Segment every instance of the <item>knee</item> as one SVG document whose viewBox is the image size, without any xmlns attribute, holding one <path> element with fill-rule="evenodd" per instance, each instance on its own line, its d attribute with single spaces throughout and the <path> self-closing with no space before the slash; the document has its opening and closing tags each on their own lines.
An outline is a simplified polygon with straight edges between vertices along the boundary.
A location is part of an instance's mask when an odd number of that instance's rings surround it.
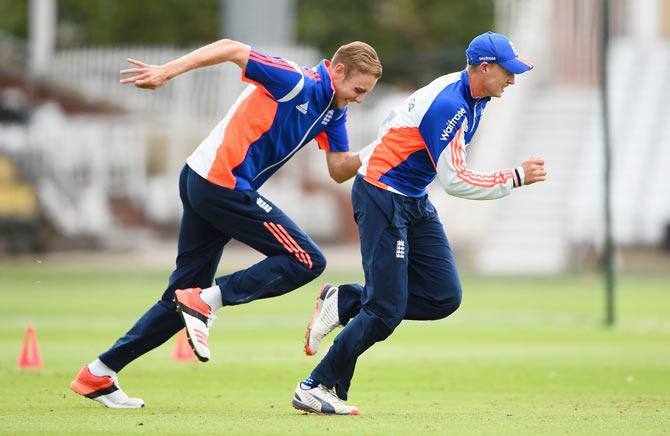
<svg viewBox="0 0 670 436">
<path fill-rule="evenodd" d="M 453 313 L 459 308 L 461 303 L 461 298 L 455 301 L 449 302 L 439 307 L 437 314 L 437 319 L 441 319 L 445 318 L 449 316 Z"/>
<path fill-rule="evenodd" d="M 315 278 L 322 274 L 326 267 L 327 262 L 325 257 L 323 253 L 317 248 L 311 256 L 312 265 L 310 269 Z"/>
<path fill-rule="evenodd" d="M 326 259 L 322 252 L 317 248 L 313 249 L 298 256 L 292 256 L 292 259 L 297 266 L 298 270 L 296 276 L 301 278 L 301 282 L 307 283 L 322 274 L 326 267 Z"/>
<path fill-rule="evenodd" d="M 457 292 L 446 300 L 437 306 L 435 315 L 435 319 L 442 319 L 447 317 L 456 311 L 460 307 L 462 300 L 462 293 L 460 287 L 459 287 Z"/>
<path fill-rule="evenodd" d="M 370 332 L 376 341 L 380 341 L 386 339 L 395 329 L 399 325 L 403 318 L 402 314 L 396 313 L 389 313 L 383 314 L 377 313 L 364 309 L 364 311 L 371 322 Z"/>
</svg>

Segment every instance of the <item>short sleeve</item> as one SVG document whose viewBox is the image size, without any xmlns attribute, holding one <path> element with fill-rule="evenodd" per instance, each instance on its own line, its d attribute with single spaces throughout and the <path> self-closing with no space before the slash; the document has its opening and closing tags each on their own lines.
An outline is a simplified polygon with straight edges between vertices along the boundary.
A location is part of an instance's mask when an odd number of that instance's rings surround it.
<svg viewBox="0 0 670 436">
<path fill-rule="evenodd" d="M 346 152 L 350 150 L 349 143 L 348 134 L 346 126 L 347 114 L 346 109 L 337 119 L 333 119 L 328 125 L 325 130 L 318 134 L 315 138 L 320 148 L 326 151 L 337 152 Z"/>
<path fill-rule="evenodd" d="M 278 57 L 272 57 L 264 54 L 256 50 L 252 49 L 250 53 L 249 59 L 246 67 L 242 74 L 243 80 L 249 82 L 253 83 L 262 88 L 266 93 L 279 102 L 283 102 L 288 101 L 295 97 L 302 89 L 304 85 L 304 77 L 300 67 L 292 62 Z"/>
</svg>

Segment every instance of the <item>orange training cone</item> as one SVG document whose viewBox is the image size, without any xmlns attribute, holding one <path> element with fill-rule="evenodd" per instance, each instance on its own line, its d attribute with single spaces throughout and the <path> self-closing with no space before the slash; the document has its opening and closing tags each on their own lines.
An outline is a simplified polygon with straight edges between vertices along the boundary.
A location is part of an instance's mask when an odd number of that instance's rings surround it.
<svg viewBox="0 0 670 436">
<path fill-rule="evenodd" d="M 173 359 L 176 361 L 195 361 L 196 357 L 191 347 L 188 342 L 185 329 L 182 329 L 177 335 L 177 339 L 174 350 L 173 355 Z"/>
<path fill-rule="evenodd" d="M 34 327 L 32 325 L 28 325 L 26 330 L 22 350 L 18 362 L 18 368 L 42 368 L 42 361 L 38 345 Z"/>
</svg>

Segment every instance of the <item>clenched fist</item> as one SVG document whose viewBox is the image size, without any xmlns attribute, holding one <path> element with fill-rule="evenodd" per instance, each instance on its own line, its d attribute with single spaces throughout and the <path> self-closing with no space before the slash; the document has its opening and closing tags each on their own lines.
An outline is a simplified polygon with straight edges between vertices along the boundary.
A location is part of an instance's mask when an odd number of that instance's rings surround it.
<svg viewBox="0 0 670 436">
<path fill-rule="evenodd" d="M 547 173 L 545 169 L 544 163 L 544 159 L 540 157 L 535 156 L 528 159 L 521 164 L 524 172 L 524 185 L 528 185 L 546 180 Z"/>
</svg>

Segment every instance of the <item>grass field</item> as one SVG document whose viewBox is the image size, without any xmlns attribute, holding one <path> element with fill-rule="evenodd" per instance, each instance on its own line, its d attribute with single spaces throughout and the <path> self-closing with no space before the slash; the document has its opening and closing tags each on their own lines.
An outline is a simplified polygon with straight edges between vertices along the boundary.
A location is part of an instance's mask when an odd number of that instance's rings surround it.
<svg viewBox="0 0 670 436">
<path fill-rule="evenodd" d="M 126 433 L 335 434 L 587 434 L 670 434 L 670 282 L 667 277 L 624 277 L 619 281 L 618 324 L 612 329 L 602 328 L 602 284 L 596 276 L 548 278 L 484 278 L 464 275 L 464 303 L 454 316 L 438 322 L 405 322 L 388 341 L 376 345 L 360 359 L 349 400 L 363 411 L 360 416 L 330 417 L 303 415 L 289 407 L 295 383 L 306 376 L 317 361 L 302 354 L 305 323 L 311 314 L 316 287 L 326 279 L 336 282 L 358 280 L 357 273 L 333 273 L 287 296 L 220 311 L 210 339 L 214 359 L 206 364 L 173 362 L 173 340 L 138 360 L 121 373 L 122 386 L 129 393 L 147 401 L 144 410 L 108 410 L 71 392 L 67 386 L 82 365 L 110 346 L 161 293 L 168 271 L 94 271 L 0 262 L 0 433 Z M 36 329 L 45 367 L 41 371 L 17 370 L 16 363 L 26 325 L 32 323 Z"/>
</svg>

